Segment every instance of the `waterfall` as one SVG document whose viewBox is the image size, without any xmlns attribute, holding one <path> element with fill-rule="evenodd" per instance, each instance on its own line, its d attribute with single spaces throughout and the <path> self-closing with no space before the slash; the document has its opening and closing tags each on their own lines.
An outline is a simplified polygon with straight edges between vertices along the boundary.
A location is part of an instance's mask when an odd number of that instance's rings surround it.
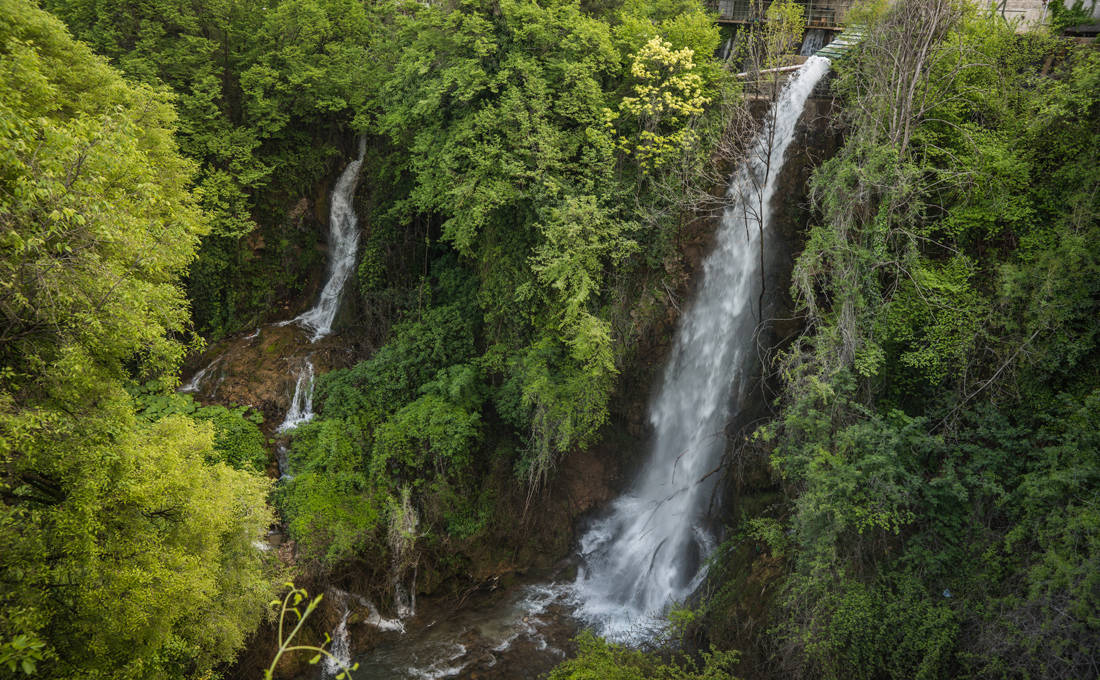
<svg viewBox="0 0 1100 680">
<path fill-rule="evenodd" d="M 331 252 L 326 282 L 316 305 L 292 320 L 312 331 L 311 342 L 315 342 L 331 333 L 344 286 L 355 265 L 359 234 L 353 203 L 354 194 L 358 181 L 359 171 L 365 156 L 366 142 L 365 137 L 359 137 L 359 151 L 357 159 L 348 163 L 338 180 L 331 195 L 329 240 Z"/>
<path fill-rule="evenodd" d="M 734 44 L 734 37 L 731 35 L 723 44 L 719 50 L 718 59 L 722 61 L 727 61 L 730 57 L 732 53 Z"/>
<path fill-rule="evenodd" d="M 298 372 L 295 388 L 290 408 L 287 412 L 283 422 L 278 428 L 278 432 L 284 432 L 292 429 L 303 423 L 312 419 L 314 415 L 312 405 L 314 381 L 314 369 L 311 359 L 307 357 L 302 368 Z"/>
<path fill-rule="evenodd" d="M 826 29 L 810 29 L 806 32 L 799 54 L 802 56 L 812 56 L 827 43 L 830 32 Z"/>
<path fill-rule="evenodd" d="M 415 615 L 415 582 L 412 590 L 407 590 L 399 582 L 394 585 L 394 602 L 398 620 L 409 618 Z"/>
<path fill-rule="evenodd" d="M 331 195 L 329 240 L 331 254 L 326 282 L 316 305 L 297 317 L 278 325 L 284 325 L 295 322 L 312 331 L 310 342 L 314 343 L 330 334 L 339 307 L 340 297 L 346 282 L 355 266 L 359 233 L 353 202 L 361 165 L 365 157 L 366 137 L 359 137 L 357 159 L 348 163 L 338 179 Z M 312 401 L 314 382 L 314 367 L 308 356 L 302 370 L 298 373 L 291 405 L 278 431 L 285 432 L 313 418 Z"/>
<path fill-rule="evenodd" d="M 276 460 L 278 467 L 280 481 L 290 481 L 295 477 L 290 473 L 289 460 L 289 449 L 285 443 L 281 442 L 277 444 L 276 453 Z"/>
<path fill-rule="evenodd" d="M 749 157 L 733 175 L 727 194 L 730 199 L 717 233 L 714 250 L 705 260 L 702 284 L 691 307 L 684 313 L 660 389 L 649 407 L 654 439 L 649 457 L 630 488 L 612 504 L 606 516 L 593 523 L 579 543 L 582 565 L 573 588 L 579 616 L 605 637 L 622 641 L 636 641 L 648 637 L 663 625 L 661 617 L 670 604 L 686 599 L 698 586 L 704 574 L 703 563 L 715 544 L 706 516 L 726 441 L 724 428 L 748 394 L 746 376 L 753 370 L 757 301 L 761 293 L 761 232 L 769 229 L 770 209 L 782 163 L 808 96 L 829 68 L 829 59 L 811 56 L 787 83 L 765 119 Z"/>
<path fill-rule="evenodd" d="M 178 388 L 176 392 L 183 393 L 190 393 L 202 395 L 201 389 L 208 373 L 219 364 L 222 358 L 218 356 L 211 363 L 194 374 L 190 381 Z M 214 387 L 216 392 L 217 386 Z"/>
<path fill-rule="evenodd" d="M 349 599 L 349 593 L 335 588 L 337 595 L 337 599 L 342 609 L 341 620 L 333 633 L 331 646 L 328 651 L 332 655 L 324 657 L 322 677 L 336 677 L 343 669 L 352 666 L 350 644 L 347 625 L 351 611 L 348 603 Z"/>
</svg>

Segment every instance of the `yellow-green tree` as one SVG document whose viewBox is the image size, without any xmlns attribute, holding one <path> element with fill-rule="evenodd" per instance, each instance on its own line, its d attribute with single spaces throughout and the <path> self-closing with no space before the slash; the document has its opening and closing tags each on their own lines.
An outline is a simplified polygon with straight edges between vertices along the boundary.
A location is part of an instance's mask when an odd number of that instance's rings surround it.
<svg viewBox="0 0 1100 680">
<path fill-rule="evenodd" d="M 25 0 L 0 0 L 0 582 L 0 658 L 11 668 L 40 677 L 136 678 L 193 676 L 230 657 L 259 621 L 272 590 L 253 543 L 272 520 L 265 504 L 266 479 L 212 462 L 212 428 L 178 415 L 152 423 L 138 419 L 126 387 L 136 378 L 171 378 L 185 349 L 189 313 L 179 281 L 207 227 L 188 189 L 193 167 L 179 156 L 173 138 L 174 112 L 166 92 L 128 83 L 63 29 L 60 23 Z"/>
<path fill-rule="evenodd" d="M 638 128 L 635 134 L 620 135 L 618 139 L 621 148 L 633 156 L 643 170 L 660 167 L 670 159 L 678 158 L 697 137 L 689 125 L 692 118 L 701 114 L 711 99 L 704 94 L 704 79 L 695 71 L 694 54 L 691 48 L 673 49 L 672 43 L 659 37 L 653 37 L 635 53 L 630 70 L 634 83 L 630 96 L 624 97 L 619 104 L 617 117 L 609 111 L 609 123 L 620 117 L 622 124 Z"/>
</svg>

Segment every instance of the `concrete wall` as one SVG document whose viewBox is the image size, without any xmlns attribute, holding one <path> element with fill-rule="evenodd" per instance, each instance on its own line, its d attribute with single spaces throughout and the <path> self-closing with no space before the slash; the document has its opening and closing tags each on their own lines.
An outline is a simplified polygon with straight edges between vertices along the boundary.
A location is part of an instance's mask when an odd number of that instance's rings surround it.
<svg viewBox="0 0 1100 680">
<path fill-rule="evenodd" d="M 1040 0 L 993 0 L 992 6 L 1007 19 L 1011 21 L 1018 19 L 1022 20 L 1023 27 L 1031 28 L 1042 23 L 1046 17 L 1044 3 Z"/>
<path fill-rule="evenodd" d="M 991 0 L 991 4 L 1009 20 L 1013 20 L 1018 18 L 1022 20 L 1022 29 L 1032 28 L 1048 21 L 1050 13 L 1049 6 L 1044 4 L 1041 0 Z M 1092 7 L 1092 15 L 1095 19 L 1100 20 L 1100 2 L 1096 2 Z M 1061 2 L 1068 7 L 1072 6 L 1074 0 L 1050 0 L 1050 2 Z M 1086 9 L 1090 6 L 1091 0 L 1085 0 Z"/>
</svg>

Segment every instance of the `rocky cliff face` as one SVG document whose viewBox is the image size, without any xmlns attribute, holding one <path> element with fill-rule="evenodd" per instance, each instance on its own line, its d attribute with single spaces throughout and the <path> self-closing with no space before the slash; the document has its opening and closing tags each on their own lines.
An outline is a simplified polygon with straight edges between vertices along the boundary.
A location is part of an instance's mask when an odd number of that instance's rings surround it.
<svg viewBox="0 0 1100 680">
<path fill-rule="evenodd" d="M 316 343 L 310 343 L 306 332 L 295 324 L 285 326 L 269 325 L 219 341 L 189 363 L 193 368 L 184 375 L 209 368 L 198 384 L 195 396 L 200 402 L 251 406 L 264 415 L 263 429 L 269 436 L 278 425 L 289 407 L 294 390 L 296 373 L 291 369 L 309 355 L 319 373 L 351 365 L 360 354 L 360 341 L 352 334 L 326 338 Z"/>
</svg>

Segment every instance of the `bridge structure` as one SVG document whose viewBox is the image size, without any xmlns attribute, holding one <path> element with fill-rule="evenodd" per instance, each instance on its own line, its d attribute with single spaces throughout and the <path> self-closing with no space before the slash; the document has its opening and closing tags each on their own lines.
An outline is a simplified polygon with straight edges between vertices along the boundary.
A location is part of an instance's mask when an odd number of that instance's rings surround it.
<svg viewBox="0 0 1100 680">
<path fill-rule="evenodd" d="M 799 0 L 799 4 L 803 5 L 806 29 L 840 30 L 845 24 L 846 16 L 855 0 Z M 770 4 L 770 0 L 717 0 L 718 24 L 735 26 L 759 23 L 763 21 L 766 9 Z"/>
<path fill-rule="evenodd" d="M 1047 2 L 1061 2 L 1067 5 L 1072 4 L 1072 0 L 984 0 L 994 11 L 1007 20 L 1017 22 L 1018 30 L 1025 31 L 1044 23 L 1048 19 Z M 820 29 L 834 31 L 841 30 L 846 24 L 846 17 L 856 0 L 797 0 L 803 6 L 807 30 Z M 771 0 L 716 0 L 711 0 L 710 6 L 718 11 L 718 24 L 732 26 L 749 25 L 762 22 Z M 1093 5 L 1094 17 L 1100 21 L 1100 1 Z"/>
<path fill-rule="evenodd" d="M 834 60 L 842 57 L 862 41 L 865 33 L 865 28 L 863 25 L 855 24 L 850 26 L 838 35 L 829 43 L 822 48 L 815 52 L 815 56 L 822 56 Z"/>
</svg>

